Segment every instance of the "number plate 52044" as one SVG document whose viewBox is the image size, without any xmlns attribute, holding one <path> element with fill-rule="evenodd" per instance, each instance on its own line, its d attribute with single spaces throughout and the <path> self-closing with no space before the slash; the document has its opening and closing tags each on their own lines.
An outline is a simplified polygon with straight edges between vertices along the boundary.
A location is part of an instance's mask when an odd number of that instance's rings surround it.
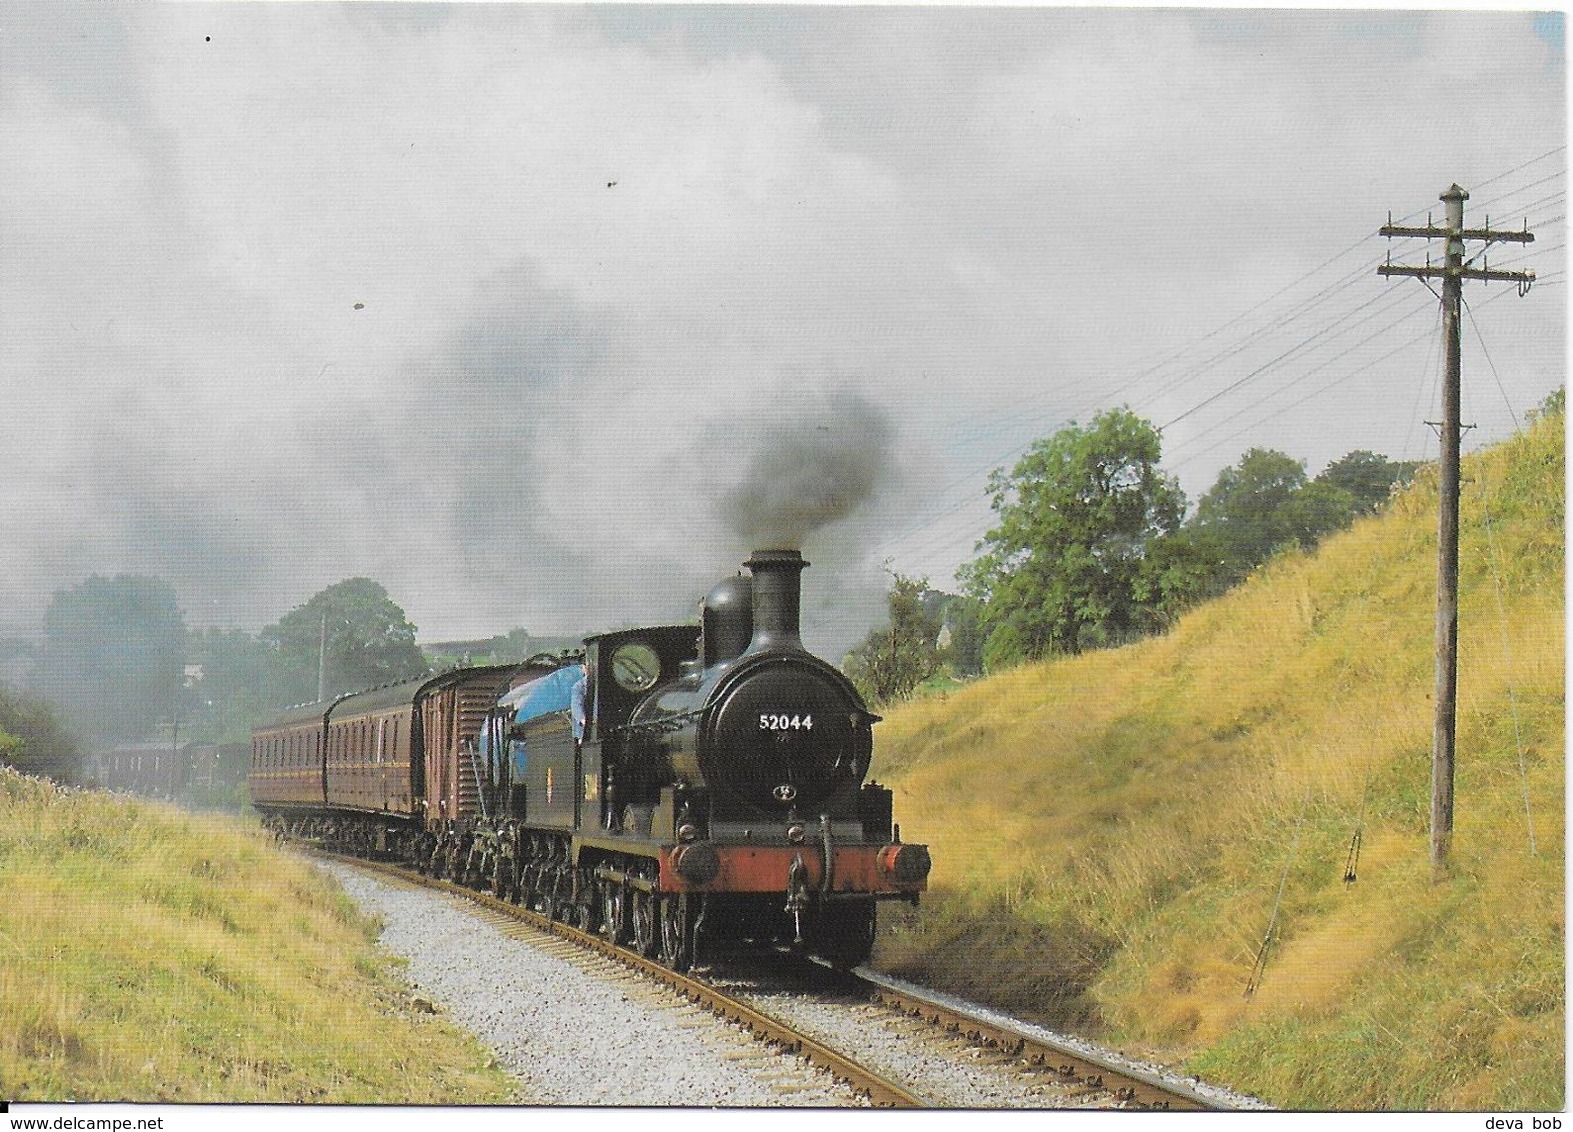
<svg viewBox="0 0 1573 1132">
<path fill-rule="evenodd" d="M 770 731 L 784 731 L 813 730 L 813 719 L 812 714 L 790 714 L 762 713 L 759 718 L 759 726 L 761 730 Z"/>
</svg>

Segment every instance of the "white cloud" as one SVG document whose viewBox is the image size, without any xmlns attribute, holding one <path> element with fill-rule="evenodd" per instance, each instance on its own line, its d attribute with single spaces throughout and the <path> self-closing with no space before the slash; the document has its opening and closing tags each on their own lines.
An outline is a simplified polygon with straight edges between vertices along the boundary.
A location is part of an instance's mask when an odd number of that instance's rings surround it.
<svg viewBox="0 0 1573 1132">
<path fill-rule="evenodd" d="M 0 422 L 0 469 L 17 490 L 0 507 L 0 625 L 34 622 L 50 592 L 94 571 L 139 570 L 171 576 L 196 620 L 260 626 L 339 578 L 365 573 L 385 583 L 429 638 L 529 628 L 583 629 L 682 612 L 746 551 L 707 505 L 726 489 L 726 422 L 790 419 L 781 390 L 859 393 L 893 422 L 888 474 L 867 504 L 808 549 L 834 648 L 865 632 L 885 581 L 879 563 L 939 576 L 972 548 L 982 467 L 1011 462 L 1013 445 L 1112 402 L 1176 414 L 1239 374 L 1203 372 L 1161 395 L 1131 375 L 1306 273 L 1327 256 L 1457 177 L 1489 179 L 1562 141 L 1561 73 L 1527 19 L 1463 14 L 1235 13 L 985 9 L 572 9 L 526 6 L 220 5 L 25 13 L 0 87 L 0 373 L 10 410 Z M 1252 437 L 1317 462 L 1343 438 L 1327 420 L 1285 438 L 1266 425 Z M 1237 457 L 1243 441 L 1188 468 L 1201 478 Z M 1551 380 L 1538 362 L 1520 380 L 1523 397 Z M 1523 65 L 1541 84 L 1503 81 Z M 63 41 L 68 17 L 90 31 Z"/>
</svg>

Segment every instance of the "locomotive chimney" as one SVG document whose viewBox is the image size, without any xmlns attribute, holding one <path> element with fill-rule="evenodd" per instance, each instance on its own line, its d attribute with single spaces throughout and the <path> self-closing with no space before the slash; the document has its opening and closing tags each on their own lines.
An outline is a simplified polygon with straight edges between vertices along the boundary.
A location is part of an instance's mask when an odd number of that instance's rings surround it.
<svg viewBox="0 0 1573 1132">
<path fill-rule="evenodd" d="M 799 630 L 801 583 L 800 572 L 809 565 L 795 549 L 756 550 L 745 565 L 752 573 L 753 636 L 747 652 L 781 649 L 803 651 Z"/>
</svg>

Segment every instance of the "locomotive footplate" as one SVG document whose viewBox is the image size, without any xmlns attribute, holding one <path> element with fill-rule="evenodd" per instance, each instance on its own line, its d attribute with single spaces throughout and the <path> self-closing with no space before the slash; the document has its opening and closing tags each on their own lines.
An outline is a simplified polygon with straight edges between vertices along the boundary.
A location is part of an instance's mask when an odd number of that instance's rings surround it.
<svg viewBox="0 0 1573 1132">
<path fill-rule="evenodd" d="M 824 868 L 818 845 L 718 845 L 706 841 L 672 844 L 611 836 L 576 838 L 576 858 L 588 850 L 641 858 L 659 864 L 658 879 L 653 882 L 628 876 L 610 860 L 596 871 L 606 879 L 626 882 L 634 887 L 671 893 L 719 891 L 738 893 L 773 893 L 785 891 L 788 874 L 796 872 L 811 891 L 832 899 L 840 896 L 883 899 L 908 899 L 926 890 L 930 859 L 926 846 L 910 844 L 874 845 L 837 845 L 833 847 L 829 889 L 823 888 Z"/>
</svg>

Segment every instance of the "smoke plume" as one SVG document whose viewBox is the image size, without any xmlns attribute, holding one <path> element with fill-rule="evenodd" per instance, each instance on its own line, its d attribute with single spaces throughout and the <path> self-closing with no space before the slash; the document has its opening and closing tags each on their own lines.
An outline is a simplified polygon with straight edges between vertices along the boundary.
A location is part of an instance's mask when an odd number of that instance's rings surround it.
<svg viewBox="0 0 1573 1132">
<path fill-rule="evenodd" d="M 746 539 L 750 547 L 801 548 L 805 539 L 820 528 L 850 515 L 874 493 L 887 466 L 893 428 L 884 411 L 857 392 L 838 392 L 795 398 L 763 420 L 754 421 L 743 438 L 740 480 L 718 500 L 721 516 L 732 531 Z"/>
</svg>

